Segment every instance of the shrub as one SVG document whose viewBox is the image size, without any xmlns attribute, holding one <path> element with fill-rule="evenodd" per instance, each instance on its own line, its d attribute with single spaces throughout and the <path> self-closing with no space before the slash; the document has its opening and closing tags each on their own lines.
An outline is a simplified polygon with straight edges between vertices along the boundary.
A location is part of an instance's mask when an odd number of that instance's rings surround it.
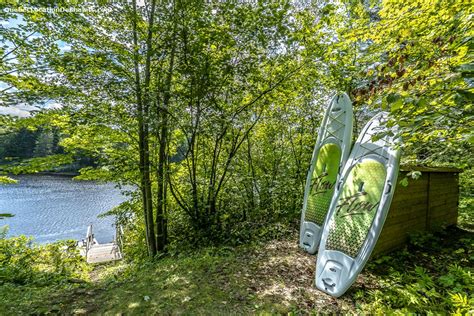
<svg viewBox="0 0 474 316">
<path fill-rule="evenodd" d="M 44 285 L 59 282 L 66 282 L 68 281 L 87 278 L 88 267 L 84 259 L 80 254 L 75 245 L 75 241 L 61 241 L 45 245 L 41 245 L 33 243 L 32 239 L 25 236 L 8 238 L 0 238 L 0 284 L 7 283 Z"/>
</svg>

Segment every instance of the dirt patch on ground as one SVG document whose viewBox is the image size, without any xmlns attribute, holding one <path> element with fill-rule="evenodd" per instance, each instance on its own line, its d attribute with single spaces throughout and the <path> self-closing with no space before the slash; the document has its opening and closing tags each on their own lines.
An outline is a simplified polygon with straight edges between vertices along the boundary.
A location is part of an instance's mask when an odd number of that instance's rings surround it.
<svg viewBox="0 0 474 316">
<path fill-rule="evenodd" d="M 273 305 L 281 312 L 290 310 L 297 311 L 320 310 L 326 312 L 336 312 L 354 310 L 353 301 L 344 298 L 336 299 L 316 289 L 314 285 L 316 256 L 308 254 L 298 247 L 296 239 L 285 241 L 274 241 L 265 246 L 238 257 L 242 271 L 236 273 L 248 286 L 249 293 L 255 293 L 257 301 L 263 302 L 263 306 L 256 306 L 257 310 L 261 307 L 265 309 Z"/>
</svg>

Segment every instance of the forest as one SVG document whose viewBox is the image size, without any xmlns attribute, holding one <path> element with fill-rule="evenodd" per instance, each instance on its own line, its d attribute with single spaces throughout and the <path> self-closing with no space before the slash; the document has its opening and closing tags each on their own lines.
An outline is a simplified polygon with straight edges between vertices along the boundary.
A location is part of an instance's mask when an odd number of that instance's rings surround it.
<svg viewBox="0 0 474 316">
<path fill-rule="evenodd" d="M 4 165 L 8 171 L 15 173 L 25 172 L 32 173 L 37 171 L 31 168 L 36 165 L 30 160 L 33 158 L 45 158 L 47 163 L 51 156 L 64 154 L 64 150 L 60 145 L 60 131 L 57 129 L 50 129 L 41 127 L 30 130 L 24 127 L 20 127 L 9 131 L 0 135 L 0 171 Z M 71 158 L 69 163 L 65 163 L 54 168 L 42 167 L 38 169 L 44 172 L 53 172 L 59 174 L 77 174 L 80 169 L 87 167 L 92 167 L 96 165 L 94 159 L 89 157 L 84 152 L 77 152 Z M 19 171 L 12 169 L 14 165 L 20 165 L 23 164 Z M 30 166 L 28 172 L 25 168 L 25 163 Z"/>
<path fill-rule="evenodd" d="M 277 1 L 160 1 L 154 0 L 106 1 L 57 0 L 20 2 L 7 0 L 0 3 L 0 109 L 29 105 L 35 107 L 27 116 L 0 115 L 0 183 L 12 183 L 11 175 L 52 171 L 75 171 L 77 180 L 112 182 L 126 189 L 128 200 L 105 214 L 114 217 L 124 230 L 123 251 L 126 257 L 120 264 L 87 266 L 67 241 L 34 246 L 28 237 L 0 237 L 0 314 L 101 314 L 109 311 L 143 314 L 248 314 L 271 313 L 295 314 L 326 313 L 470 313 L 474 308 L 472 273 L 474 214 L 473 170 L 474 121 L 473 4 L 463 0 Z M 311 286 L 313 257 L 297 251 L 297 238 L 307 172 L 323 114 L 334 93 L 346 92 L 354 107 L 354 138 L 368 119 L 381 111 L 389 112 L 389 126 L 399 126 L 403 166 L 459 167 L 460 196 L 458 227 L 413 236 L 407 248 L 371 260 L 356 288 L 339 300 L 324 296 Z M 412 180 L 399 178 L 401 186 Z"/>
</svg>

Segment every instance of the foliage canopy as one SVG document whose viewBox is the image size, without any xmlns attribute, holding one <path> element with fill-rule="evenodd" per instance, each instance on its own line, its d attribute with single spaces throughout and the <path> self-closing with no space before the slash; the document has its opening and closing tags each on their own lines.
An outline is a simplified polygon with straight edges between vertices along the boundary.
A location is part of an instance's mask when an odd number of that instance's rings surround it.
<svg viewBox="0 0 474 316">
<path fill-rule="evenodd" d="M 81 155 L 91 157 L 96 164 L 82 169 L 79 179 L 99 179 L 134 185 L 139 189 L 131 194 L 131 200 L 112 211 L 131 234 L 130 245 L 146 245 L 149 256 L 178 245 L 221 242 L 238 243 L 247 240 L 270 223 L 292 223 L 298 219 L 305 176 L 324 105 L 334 91 L 347 91 L 354 102 L 358 128 L 375 111 L 389 110 L 392 124 L 399 124 L 404 142 L 404 160 L 413 164 L 441 164 L 469 168 L 472 164 L 473 136 L 473 98 L 472 6 L 461 0 L 439 1 L 337 1 L 328 3 L 270 2 L 238 2 L 196 3 L 185 1 L 168 2 L 148 0 L 142 5 L 136 2 L 87 3 L 88 12 L 31 10 L 17 15 L 22 5 L 16 2 L 2 3 L 0 17 L 11 22 L 0 25 L 0 56 L 1 106 L 22 103 L 44 106 L 32 116 L 17 120 L 6 120 L 2 130 L 25 128 L 31 131 L 57 131 L 60 154 L 42 146 L 33 160 L 7 166 L 5 170 L 37 172 Z M 69 1 L 57 1 L 53 4 L 29 3 L 32 8 L 69 6 Z M 48 134 L 36 141 L 48 145 Z"/>
</svg>

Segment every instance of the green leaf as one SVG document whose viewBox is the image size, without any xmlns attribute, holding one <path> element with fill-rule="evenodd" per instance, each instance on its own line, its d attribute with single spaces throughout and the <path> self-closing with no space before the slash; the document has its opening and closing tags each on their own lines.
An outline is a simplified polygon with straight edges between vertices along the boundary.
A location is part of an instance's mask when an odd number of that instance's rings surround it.
<svg viewBox="0 0 474 316">
<path fill-rule="evenodd" d="M 403 100 L 400 98 L 398 99 L 392 103 L 391 104 L 391 111 L 395 111 L 403 107 Z"/>
<path fill-rule="evenodd" d="M 14 179 L 10 178 L 6 176 L 0 176 L 0 184 L 14 184 L 18 183 L 18 181 Z"/>
<path fill-rule="evenodd" d="M 458 72 L 465 73 L 473 74 L 474 72 L 474 63 L 466 63 L 461 65 L 456 69 Z"/>
<path fill-rule="evenodd" d="M 420 178 L 422 174 L 420 171 L 412 171 L 408 173 L 407 176 L 411 177 L 412 179 L 416 179 L 415 180 Z"/>
<path fill-rule="evenodd" d="M 397 93 L 391 93 L 389 94 L 388 94 L 386 98 L 388 103 L 390 104 L 395 102 L 399 100 L 402 97 Z"/>
</svg>

